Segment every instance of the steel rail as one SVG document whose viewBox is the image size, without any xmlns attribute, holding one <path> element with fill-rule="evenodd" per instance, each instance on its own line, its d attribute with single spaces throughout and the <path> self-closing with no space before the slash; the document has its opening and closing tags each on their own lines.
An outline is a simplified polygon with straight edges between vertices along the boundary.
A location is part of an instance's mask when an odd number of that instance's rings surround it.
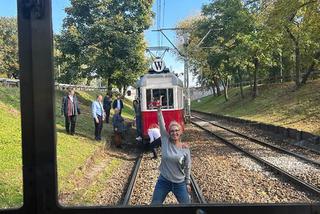
<svg viewBox="0 0 320 214">
<path fill-rule="evenodd" d="M 207 202 L 204 197 L 201 190 L 200 189 L 193 175 L 190 176 L 191 180 L 192 189 L 193 189 L 199 203 L 204 204 L 208 203 Z"/>
<path fill-rule="evenodd" d="M 287 154 L 311 163 L 319 167 L 320 166 L 320 162 L 310 159 L 305 156 L 286 150 L 278 146 L 270 144 L 271 143 L 264 142 L 255 138 L 251 137 L 241 133 L 228 128 L 217 124 L 199 117 L 193 115 L 193 117 L 198 118 L 196 119 L 202 120 L 206 122 L 210 123 L 210 124 L 225 130 L 237 135 L 241 137 L 254 142 L 260 145 L 268 147 L 272 149 L 274 149 L 286 154 Z"/>
<path fill-rule="evenodd" d="M 124 198 L 122 205 L 123 206 L 128 206 L 133 190 L 134 186 L 136 182 L 136 179 L 140 166 L 143 156 L 143 154 L 140 154 L 136 161 L 135 167 L 132 173 L 130 182 L 128 186 L 127 191 Z"/>
<path fill-rule="evenodd" d="M 318 155 L 320 155 L 320 151 L 319 151 L 315 149 L 311 148 L 301 145 L 295 143 L 291 144 L 290 142 L 290 145 L 300 148 L 310 151 L 317 154 Z M 214 114 L 208 113 L 209 112 L 204 112 L 196 110 L 192 110 L 192 112 L 194 112 L 200 114 L 209 116 L 214 117 Z M 246 122 L 247 125 L 253 124 L 257 124 L 254 122 L 250 123 Z M 316 162 L 319 164 L 320 162 Z"/>
<path fill-rule="evenodd" d="M 320 155 L 320 151 L 316 150 L 317 149 L 310 148 L 306 146 L 301 145 L 294 143 L 293 144 L 289 144 L 303 149 L 304 149 L 312 152 L 318 154 L 316 155 Z"/>
<path fill-rule="evenodd" d="M 191 123 L 195 125 L 201 129 L 216 137 L 225 143 L 231 146 L 244 153 L 258 162 L 261 163 L 269 168 L 275 172 L 280 174 L 304 189 L 313 193 L 317 195 L 318 196 L 320 196 L 320 189 L 315 186 L 311 184 L 307 183 L 299 178 L 289 173 L 274 165 L 269 162 L 266 161 L 252 153 L 229 141 L 221 136 L 217 134 L 216 134 L 209 130 L 203 127 L 195 122 L 191 121 Z"/>
</svg>

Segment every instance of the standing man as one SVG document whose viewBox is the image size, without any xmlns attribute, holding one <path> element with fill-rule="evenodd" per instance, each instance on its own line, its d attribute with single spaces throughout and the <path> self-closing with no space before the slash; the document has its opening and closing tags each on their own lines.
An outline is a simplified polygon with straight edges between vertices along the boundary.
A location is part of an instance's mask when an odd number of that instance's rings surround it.
<svg viewBox="0 0 320 214">
<path fill-rule="evenodd" d="M 68 87 L 68 95 L 64 96 L 62 100 L 61 113 L 65 118 L 65 128 L 67 133 L 73 135 L 74 135 L 75 131 L 75 127 L 76 123 L 77 115 L 80 114 L 80 110 L 77 98 L 75 95 L 75 91 L 73 87 Z"/>
<path fill-rule="evenodd" d="M 92 104 L 92 114 L 94 122 L 95 128 L 95 140 L 100 141 L 101 139 L 101 133 L 103 125 L 104 113 L 102 102 L 102 95 L 98 95 L 96 101 L 95 100 Z"/>
<path fill-rule="evenodd" d="M 115 101 L 114 99 L 113 106 L 114 111 L 116 108 L 119 109 L 119 114 L 120 116 L 123 108 L 123 101 L 121 99 L 120 95 L 117 95 L 117 99 Z"/>
<path fill-rule="evenodd" d="M 110 94 L 108 94 L 104 97 L 103 102 L 103 108 L 105 112 L 106 116 L 106 122 L 108 125 L 109 121 L 110 113 L 112 101 Z"/>
</svg>

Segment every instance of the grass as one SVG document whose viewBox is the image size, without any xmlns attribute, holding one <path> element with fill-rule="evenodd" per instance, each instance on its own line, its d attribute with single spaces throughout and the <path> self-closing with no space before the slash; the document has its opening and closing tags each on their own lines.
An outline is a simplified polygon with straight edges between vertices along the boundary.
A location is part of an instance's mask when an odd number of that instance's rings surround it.
<svg viewBox="0 0 320 214">
<path fill-rule="evenodd" d="M 0 176 L 0 209 L 10 208 L 22 206 L 23 202 L 22 191 L 22 164 L 21 131 L 20 101 L 19 97 L 19 88 L 10 88 L 0 87 Z M 98 92 L 87 92 L 81 91 L 77 93 L 78 98 L 82 112 L 77 121 L 76 130 L 76 136 L 67 135 L 64 130 L 64 117 L 61 116 L 60 109 L 61 102 L 64 92 L 60 91 L 56 91 L 56 120 L 57 144 L 58 181 L 59 190 L 67 188 L 67 179 L 75 170 L 83 165 L 87 159 L 93 152 L 101 147 L 102 143 L 98 143 L 93 140 L 94 127 L 90 109 L 92 100 L 94 100 Z M 133 118 L 133 112 L 131 108 L 131 103 L 126 99 L 124 112 L 123 116 L 129 118 Z M 112 129 L 110 125 L 104 124 L 103 135 L 104 139 L 109 137 Z"/>
<path fill-rule="evenodd" d="M 98 200 L 99 202 L 99 197 L 98 199 L 99 193 L 102 193 L 105 188 L 106 182 L 117 168 L 120 167 L 123 162 L 123 160 L 115 158 L 110 161 L 110 162 L 107 166 L 103 171 L 104 172 L 100 173 L 96 179 L 96 182 L 91 183 L 81 195 L 78 195 L 73 202 L 73 203 L 77 204 L 86 205 L 95 205 Z"/>
<path fill-rule="evenodd" d="M 320 87 L 320 80 L 314 80 L 298 90 L 294 90 L 294 84 L 292 83 L 265 85 L 259 86 L 259 96 L 255 99 L 251 99 L 250 88 L 246 87 L 244 91 L 245 95 L 245 99 L 241 99 L 240 94 L 240 89 L 236 88 L 230 89 L 230 99 L 227 103 L 223 96 L 217 97 L 209 96 L 201 99 L 201 103 L 196 101 L 192 102 L 192 109 L 235 117 L 257 121 L 292 128 L 309 132 L 320 135 L 320 125 L 319 121 L 320 117 L 320 95 L 319 91 Z"/>
</svg>

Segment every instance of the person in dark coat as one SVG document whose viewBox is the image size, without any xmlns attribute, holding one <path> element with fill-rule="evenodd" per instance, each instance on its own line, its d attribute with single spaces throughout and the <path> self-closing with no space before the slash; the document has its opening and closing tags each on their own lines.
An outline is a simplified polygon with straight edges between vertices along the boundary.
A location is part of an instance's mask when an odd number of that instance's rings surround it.
<svg viewBox="0 0 320 214">
<path fill-rule="evenodd" d="M 113 108 L 115 111 L 116 107 L 119 111 L 119 115 L 121 115 L 122 110 L 124 106 L 123 104 L 123 100 L 122 102 L 120 95 L 118 95 L 116 100 L 113 101 Z"/>
<path fill-rule="evenodd" d="M 118 113 L 120 112 L 118 108 L 115 108 L 115 112 L 113 116 L 112 121 L 114 133 L 114 137 L 115 143 L 117 147 L 121 148 L 121 140 L 126 129 L 125 128 L 124 120 L 120 114 Z"/>
<path fill-rule="evenodd" d="M 61 114 L 64 115 L 65 119 L 65 128 L 67 133 L 73 135 L 74 136 L 77 117 L 80 113 L 80 110 L 77 98 L 75 95 L 75 91 L 74 88 L 70 87 L 68 89 L 68 95 L 64 96 L 62 100 L 61 110 Z"/>
<path fill-rule="evenodd" d="M 110 113 L 112 102 L 112 100 L 110 94 L 107 94 L 104 98 L 103 102 L 103 106 L 106 116 L 106 123 L 109 123 Z"/>
<path fill-rule="evenodd" d="M 137 99 L 133 100 L 133 106 L 135 114 L 136 130 L 137 135 L 136 140 L 140 141 L 142 140 L 141 127 L 141 110 L 139 100 L 136 98 Z"/>
</svg>

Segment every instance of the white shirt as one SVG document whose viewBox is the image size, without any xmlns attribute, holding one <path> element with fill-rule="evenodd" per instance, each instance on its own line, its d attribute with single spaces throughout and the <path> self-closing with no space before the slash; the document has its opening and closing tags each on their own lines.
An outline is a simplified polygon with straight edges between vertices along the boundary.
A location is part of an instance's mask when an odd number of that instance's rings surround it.
<svg viewBox="0 0 320 214">
<path fill-rule="evenodd" d="M 70 97 L 71 102 L 73 102 L 73 96 L 72 95 L 68 95 L 69 99 Z"/>
<path fill-rule="evenodd" d="M 121 105 L 120 100 L 117 100 L 117 107 L 120 111 L 121 108 Z"/>
<path fill-rule="evenodd" d="M 160 130 L 159 128 L 150 128 L 152 129 L 148 129 L 148 134 L 150 139 L 150 143 L 152 143 L 152 142 L 160 137 L 161 137 Z"/>
</svg>

